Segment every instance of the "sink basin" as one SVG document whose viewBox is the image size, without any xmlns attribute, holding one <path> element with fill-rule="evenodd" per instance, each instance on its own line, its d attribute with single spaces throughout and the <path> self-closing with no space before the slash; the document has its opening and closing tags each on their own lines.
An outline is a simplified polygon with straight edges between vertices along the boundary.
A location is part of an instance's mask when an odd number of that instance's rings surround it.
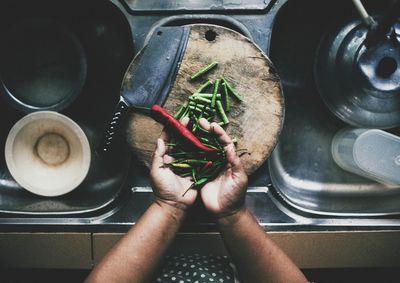
<svg viewBox="0 0 400 283">
<path fill-rule="evenodd" d="M 347 125 L 334 115 L 325 105 L 316 89 L 313 73 L 313 68 L 319 42 L 332 25 L 343 24 L 359 18 L 351 1 L 320 1 L 316 0 L 304 1 L 288 0 L 280 10 L 275 21 L 271 39 L 270 56 L 281 76 L 286 104 L 286 118 L 279 143 L 269 160 L 271 179 L 274 186 L 273 190 L 280 201 L 290 207 L 301 212 L 323 215 L 340 216 L 372 216 L 400 214 L 400 188 L 391 188 L 375 182 L 344 171 L 334 163 L 330 149 L 332 139 L 335 133 Z M 369 12 L 373 15 L 380 15 L 388 5 L 388 1 L 364 1 Z M 400 135 L 400 128 L 389 130 L 395 134 Z"/>
<path fill-rule="evenodd" d="M 66 2 L 48 1 L 32 1 L 21 6 L 11 1 L 2 1 L 0 5 L 0 20 L 2 33 L 20 22 L 33 19 L 50 19 L 60 24 L 72 34 L 82 48 L 86 63 L 85 68 L 86 77 L 81 91 L 77 98 L 66 108 L 60 112 L 71 118 L 78 123 L 88 137 L 92 153 L 92 160 L 88 176 L 80 186 L 72 192 L 62 196 L 53 198 L 41 197 L 27 192 L 16 183 L 11 176 L 5 164 L 4 155 L 5 140 L 10 129 L 24 114 L 12 106 L 3 99 L 0 104 L 0 147 L 2 151 L 0 155 L 0 213 L 6 213 L 44 215 L 62 215 L 87 213 L 99 210 L 112 203 L 121 193 L 124 188 L 125 178 L 130 166 L 130 155 L 126 154 L 127 148 L 123 142 L 116 148 L 111 156 L 100 156 L 95 153 L 95 149 L 100 140 L 106 123 L 111 116 L 119 96 L 119 88 L 126 68 L 133 56 L 133 42 L 129 24 L 124 15 L 115 5 L 108 1 L 70 1 Z M 37 62 L 39 68 L 42 62 Z"/>
</svg>

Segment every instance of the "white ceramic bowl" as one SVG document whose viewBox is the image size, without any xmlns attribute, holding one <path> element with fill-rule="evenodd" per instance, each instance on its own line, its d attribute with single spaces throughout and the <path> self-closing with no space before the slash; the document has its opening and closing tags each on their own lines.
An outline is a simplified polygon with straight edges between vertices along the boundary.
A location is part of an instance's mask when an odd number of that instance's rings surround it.
<svg viewBox="0 0 400 283">
<path fill-rule="evenodd" d="M 24 117 L 16 123 L 10 131 L 6 140 L 5 153 L 6 163 L 11 174 L 18 183 L 24 188 L 33 193 L 43 196 L 57 196 L 65 194 L 73 190 L 84 180 L 89 170 L 91 157 L 89 142 L 84 132 L 73 120 L 59 113 L 50 111 L 41 111 L 32 113 Z"/>
</svg>

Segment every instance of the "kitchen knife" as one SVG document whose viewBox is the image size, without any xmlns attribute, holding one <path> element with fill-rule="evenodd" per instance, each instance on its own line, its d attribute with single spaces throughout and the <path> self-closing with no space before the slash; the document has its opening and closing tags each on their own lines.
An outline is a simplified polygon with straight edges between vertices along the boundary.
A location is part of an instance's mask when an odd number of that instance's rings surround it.
<svg viewBox="0 0 400 283">
<path fill-rule="evenodd" d="M 158 27 L 153 33 L 147 44 L 133 60 L 125 74 L 121 89 L 121 95 L 113 116 L 106 130 L 98 151 L 103 152 L 107 152 L 111 150 L 112 142 L 119 133 L 123 120 L 131 107 L 150 107 L 155 104 L 163 105 L 173 84 L 188 41 L 190 31 L 190 27 Z"/>
</svg>

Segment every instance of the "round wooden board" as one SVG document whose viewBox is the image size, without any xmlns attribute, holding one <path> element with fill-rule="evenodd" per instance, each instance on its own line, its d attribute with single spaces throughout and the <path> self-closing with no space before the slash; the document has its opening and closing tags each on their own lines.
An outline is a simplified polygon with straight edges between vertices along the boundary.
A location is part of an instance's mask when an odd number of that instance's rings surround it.
<svg viewBox="0 0 400 283">
<path fill-rule="evenodd" d="M 250 154 L 243 155 L 241 159 L 246 171 L 250 175 L 264 162 L 271 153 L 277 141 L 283 123 L 284 103 L 281 87 L 279 79 L 271 62 L 261 50 L 250 40 L 237 32 L 220 26 L 200 24 L 191 25 L 191 30 L 186 50 L 175 81 L 172 87 L 168 98 L 164 106 L 170 113 L 174 113 L 188 100 L 188 96 L 192 94 L 207 77 L 214 80 L 223 75 L 236 89 L 243 98 L 241 103 L 232 98 L 231 110 L 228 114 L 230 122 L 226 129 L 227 133 L 232 137 L 236 137 L 238 141 L 237 149 L 246 149 Z M 156 141 L 162 130 L 162 126 L 147 116 L 133 112 L 129 119 L 126 133 L 128 142 L 136 155 L 146 166 L 150 166 L 152 154 L 155 148 Z M 218 61 L 218 67 L 206 75 L 203 79 L 193 82 L 189 80 L 191 75 L 213 61 Z M 216 38 L 210 42 L 204 34 L 210 31 L 215 32 Z"/>
</svg>

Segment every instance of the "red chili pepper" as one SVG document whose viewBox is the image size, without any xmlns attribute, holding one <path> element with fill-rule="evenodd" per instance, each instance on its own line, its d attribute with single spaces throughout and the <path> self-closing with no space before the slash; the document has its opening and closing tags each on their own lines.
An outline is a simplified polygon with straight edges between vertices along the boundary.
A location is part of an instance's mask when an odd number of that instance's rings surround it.
<svg viewBox="0 0 400 283">
<path fill-rule="evenodd" d="M 206 165 L 205 163 L 204 165 L 200 170 L 200 172 L 202 172 L 211 166 L 213 163 L 212 161 L 207 161 Z"/>
<path fill-rule="evenodd" d="M 151 108 L 151 114 L 154 119 L 165 126 L 197 148 L 200 150 L 207 152 L 214 152 L 218 151 L 217 149 L 206 147 L 208 146 L 203 145 L 197 137 L 193 135 L 193 133 L 189 130 L 176 119 L 165 109 L 158 105 L 153 105 Z"/>
</svg>

